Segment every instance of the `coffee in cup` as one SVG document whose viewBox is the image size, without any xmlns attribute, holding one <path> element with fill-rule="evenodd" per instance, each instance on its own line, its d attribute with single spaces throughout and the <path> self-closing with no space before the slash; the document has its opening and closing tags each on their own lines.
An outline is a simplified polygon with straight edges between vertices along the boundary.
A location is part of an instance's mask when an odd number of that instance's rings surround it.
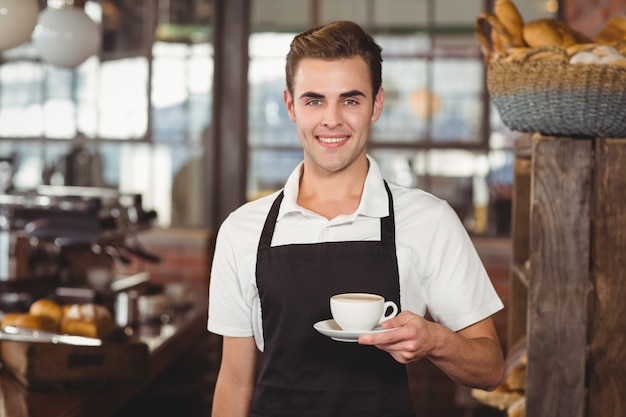
<svg viewBox="0 0 626 417">
<path fill-rule="evenodd" d="M 387 301 L 380 295 L 365 293 L 345 293 L 335 295 L 330 298 L 330 307 L 333 318 L 343 331 L 367 331 L 371 330 L 386 320 L 395 317 L 398 312 L 398 306 L 392 301 Z M 386 314 L 389 309 L 391 309 L 390 313 Z"/>
</svg>

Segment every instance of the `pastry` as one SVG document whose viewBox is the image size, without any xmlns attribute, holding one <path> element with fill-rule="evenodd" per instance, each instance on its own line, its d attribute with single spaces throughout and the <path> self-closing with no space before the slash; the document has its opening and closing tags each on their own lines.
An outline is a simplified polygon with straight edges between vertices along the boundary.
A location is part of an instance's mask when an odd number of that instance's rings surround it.
<svg viewBox="0 0 626 417">
<path fill-rule="evenodd" d="M 45 327 L 52 329 L 52 331 L 58 331 L 59 326 L 63 313 L 62 307 L 54 301 L 46 298 L 42 298 L 32 303 L 29 309 L 29 314 L 39 317 L 42 321 L 47 322 Z"/>
<path fill-rule="evenodd" d="M 114 331 L 115 327 L 112 315 L 106 307 L 97 304 L 88 303 L 84 304 L 77 304 L 67 305 L 64 315 L 60 323 L 60 331 L 67 334 L 74 335 L 105 339 Z"/>
</svg>

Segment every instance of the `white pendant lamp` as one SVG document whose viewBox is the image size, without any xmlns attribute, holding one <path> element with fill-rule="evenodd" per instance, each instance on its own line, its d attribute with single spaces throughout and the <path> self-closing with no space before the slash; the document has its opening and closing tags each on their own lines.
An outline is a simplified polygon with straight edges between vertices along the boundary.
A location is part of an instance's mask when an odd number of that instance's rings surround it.
<svg viewBox="0 0 626 417">
<path fill-rule="evenodd" d="M 42 60 L 51 64 L 67 68 L 73 68 L 79 65 L 91 56 L 99 53 L 101 36 L 99 26 L 85 13 L 83 9 L 75 6 L 73 0 L 66 0 L 59 2 L 48 1 L 48 7 L 41 11 L 33 35 L 33 42 L 39 53 Z"/>
<path fill-rule="evenodd" d="M 32 32 L 36 25 L 39 12 L 39 8 L 37 0 L 0 0 L 0 51 L 10 49 L 30 40 Z"/>
</svg>

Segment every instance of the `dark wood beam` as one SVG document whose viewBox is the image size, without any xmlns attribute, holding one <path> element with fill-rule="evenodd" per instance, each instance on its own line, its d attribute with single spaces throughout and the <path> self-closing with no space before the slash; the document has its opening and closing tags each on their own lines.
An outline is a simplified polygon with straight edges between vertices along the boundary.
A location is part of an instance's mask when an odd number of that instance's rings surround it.
<svg viewBox="0 0 626 417">
<path fill-rule="evenodd" d="M 208 206 L 209 225 L 210 230 L 216 230 L 229 213 L 245 202 L 247 169 L 248 91 L 248 40 L 250 33 L 251 0 L 215 0 L 215 11 L 213 23 L 214 31 L 214 73 L 211 134 L 208 140 L 209 146 L 206 158 L 209 178 L 206 193 L 212 199 Z"/>
</svg>

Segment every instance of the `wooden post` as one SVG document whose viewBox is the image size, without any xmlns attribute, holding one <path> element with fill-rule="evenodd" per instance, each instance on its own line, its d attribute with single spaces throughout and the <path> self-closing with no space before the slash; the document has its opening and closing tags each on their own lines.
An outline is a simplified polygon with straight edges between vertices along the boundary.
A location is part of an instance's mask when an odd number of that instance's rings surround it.
<svg viewBox="0 0 626 417">
<path fill-rule="evenodd" d="M 594 291 L 592 301 L 590 333 L 588 416 L 621 417 L 626 411 L 626 400 L 624 396 L 626 392 L 626 139 L 597 139 L 595 149 L 595 159 L 596 171 L 594 181 L 592 253 L 593 259 L 592 267 Z"/>
<path fill-rule="evenodd" d="M 216 230 L 228 214 L 246 201 L 248 110 L 247 106 L 248 84 L 248 46 L 250 31 L 251 0 L 216 0 L 214 19 L 214 71 L 211 137 L 207 151 L 210 155 L 210 176 L 207 193 L 214 198 L 208 210 L 211 221 L 208 226 L 210 230 Z"/>
<path fill-rule="evenodd" d="M 530 271 L 528 317 L 528 379 L 526 416 L 581 417 L 585 416 L 585 378 L 587 327 L 587 300 L 590 287 L 589 267 L 590 261 L 590 189 L 592 181 L 593 165 L 592 141 L 563 138 L 533 138 L 533 166 L 530 235 Z"/>
</svg>

